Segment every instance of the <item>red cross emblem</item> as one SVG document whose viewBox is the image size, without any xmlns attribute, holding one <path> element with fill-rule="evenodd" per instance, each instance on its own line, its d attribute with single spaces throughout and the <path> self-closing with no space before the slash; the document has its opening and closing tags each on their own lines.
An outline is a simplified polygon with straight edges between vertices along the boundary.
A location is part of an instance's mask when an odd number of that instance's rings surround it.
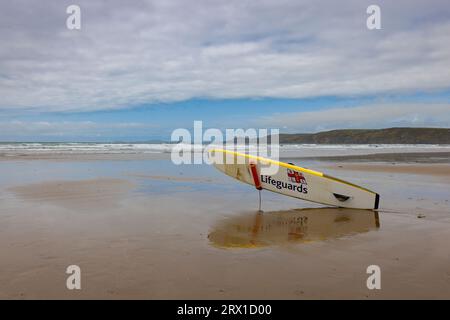
<svg viewBox="0 0 450 320">
<path fill-rule="evenodd" d="M 298 171 L 288 169 L 287 172 L 288 178 L 289 176 L 290 181 L 303 184 L 307 184 L 306 180 L 302 173 L 296 172 Z"/>
</svg>

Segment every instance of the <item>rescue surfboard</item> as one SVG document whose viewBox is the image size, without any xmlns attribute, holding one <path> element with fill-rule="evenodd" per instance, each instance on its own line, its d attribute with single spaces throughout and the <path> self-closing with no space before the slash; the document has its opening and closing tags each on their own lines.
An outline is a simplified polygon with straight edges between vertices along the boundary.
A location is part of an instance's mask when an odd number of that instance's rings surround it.
<svg viewBox="0 0 450 320">
<path fill-rule="evenodd" d="M 209 151 L 210 158 L 214 166 L 225 174 L 245 183 L 255 186 L 259 190 L 263 189 L 284 195 L 327 205 L 347 208 L 364 209 L 378 209 L 379 205 L 379 195 L 375 192 L 368 189 L 323 173 L 291 164 L 277 161 L 270 159 L 223 149 L 213 149 Z M 270 173 L 263 168 L 271 167 Z"/>
</svg>

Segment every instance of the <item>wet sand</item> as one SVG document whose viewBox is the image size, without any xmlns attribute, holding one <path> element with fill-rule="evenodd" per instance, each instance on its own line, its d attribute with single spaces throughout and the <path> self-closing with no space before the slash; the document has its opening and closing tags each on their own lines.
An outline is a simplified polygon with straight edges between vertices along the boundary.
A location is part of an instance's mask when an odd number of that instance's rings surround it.
<svg viewBox="0 0 450 320">
<path fill-rule="evenodd" d="M 254 299 L 295 299 L 328 298 L 360 299 L 401 298 L 450 299 L 450 224 L 449 183 L 450 172 L 448 163 L 413 163 L 409 161 L 359 162 L 317 159 L 303 159 L 301 164 L 363 185 L 379 192 L 381 196 L 381 206 L 378 214 L 371 211 L 329 208 L 263 191 L 263 214 L 257 212 L 257 193 L 249 186 L 238 183 L 208 166 L 175 166 L 163 156 L 110 155 L 64 157 L 2 159 L 0 170 L 0 299 L 79 299 L 83 298 L 130 299 Z M 66 290 L 66 267 L 73 264 L 80 265 L 82 274 L 81 291 Z M 379 265 L 382 273 L 382 290 L 368 290 L 366 286 L 366 268 L 373 264 Z"/>
<path fill-rule="evenodd" d="M 430 165 L 410 164 L 405 164 L 393 162 L 394 163 L 344 163 L 334 164 L 326 167 L 333 169 L 367 172 L 392 173 L 400 174 L 433 176 L 437 179 L 448 182 L 450 182 L 450 164 L 442 163 Z"/>
</svg>

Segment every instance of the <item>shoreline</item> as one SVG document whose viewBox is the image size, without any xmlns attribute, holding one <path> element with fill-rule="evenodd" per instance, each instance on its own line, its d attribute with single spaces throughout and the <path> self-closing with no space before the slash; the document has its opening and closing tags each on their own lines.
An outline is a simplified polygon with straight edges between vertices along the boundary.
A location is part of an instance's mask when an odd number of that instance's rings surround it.
<svg viewBox="0 0 450 320">
<path fill-rule="evenodd" d="M 400 162 L 423 163 L 450 163 L 450 152 L 435 151 L 417 152 L 401 152 L 395 151 L 391 152 L 369 153 L 345 155 L 322 156 L 324 155 L 308 156 L 292 155 L 290 151 L 280 154 L 280 161 L 289 160 L 308 160 L 332 162 L 332 161 L 353 162 Z M 81 161 L 116 160 L 165 160 L 170 159 L 170 152 L 152 153 L 78 153 L 54 153 L 50 152 L 46 153 L 38 153 L 31 152 L 27 153 L 0 153 L 0 161 L 44 160 L 67 161 Z"/>
</svg>

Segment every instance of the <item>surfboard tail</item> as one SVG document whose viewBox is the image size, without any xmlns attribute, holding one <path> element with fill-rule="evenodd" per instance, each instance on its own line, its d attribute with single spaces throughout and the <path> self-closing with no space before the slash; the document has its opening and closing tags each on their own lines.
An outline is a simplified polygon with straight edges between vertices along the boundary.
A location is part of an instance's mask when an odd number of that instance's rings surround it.
<svg viewBox="0 0 450 320">
<path fill-rule="evenodd" d="M 376 193 L 375 198 L 374 210 L 377 210 L 379 207 L 379 203 L 380 197 L 378 193 Z"/>
</svg>

